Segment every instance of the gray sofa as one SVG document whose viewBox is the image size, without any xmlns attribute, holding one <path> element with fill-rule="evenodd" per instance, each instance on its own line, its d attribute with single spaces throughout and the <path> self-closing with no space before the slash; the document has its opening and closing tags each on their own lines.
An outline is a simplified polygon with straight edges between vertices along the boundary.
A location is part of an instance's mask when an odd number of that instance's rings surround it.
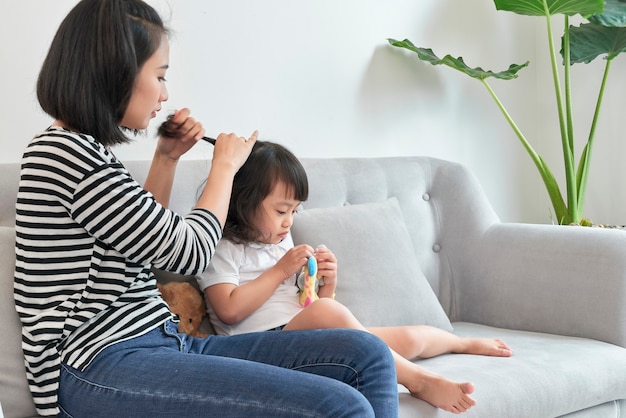
<svg viewBox="0 0 626 418">
<path fill-rule="evenodd" d="M 419 361 L 425 368 L 457 380 L 475 382 L 477 406 L 464 415 L 468 417 L 626 417 L 626 231 L 576 227 L 501 223 L 471 172 L 455 163 L 424 157 L 362 159 L 304 159 L 312 191 L 304 211 L 296 217 L 293 232 L 295 242 L 322 243 L 333 249 L 339 258 L 340 283 L 336 297 L 350 307 L 366 325 L 428 323 L 452 330 L 459 335 L 503 338 L 515 351 L 511 359 L 461 355 L 446 355 Z M 33 416 L 35 411 L 26 385 L 21 355 L 19 322 L 13 308 L 12 281 L 14 261 L 14 202 L 18 178 L 18 164 L 0 165 L 1 197 L 0 206 L 0 310 L 3 320 L 0 324 L 0 402 L 6 418 Z M 182 213 L 191 208 L 210 163 L 205 161 L 184 161 L 179 165 L 172 208 Z M 400 386 L 401 417 L 438 417 L 450 415 L 412 397 Z M 139 161 L 126 164 L 139 182 L 143 181 L 149 162 Z M 159 280 L 172 280 L 165 273 Z"/>
</svg>

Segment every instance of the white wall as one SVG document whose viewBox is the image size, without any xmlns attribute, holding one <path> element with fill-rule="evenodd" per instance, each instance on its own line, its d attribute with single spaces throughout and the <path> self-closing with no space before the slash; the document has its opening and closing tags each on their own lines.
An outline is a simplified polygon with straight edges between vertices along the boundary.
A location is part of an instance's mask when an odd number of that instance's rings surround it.
<svg viewBox="0 0 626 418">
<path fill-rule="evenodd" d="M 301 157 L 326 157 L 428 155 L 465 163 L 477 174 L 500 217 L 506 221 L 550 223 L 550 205 L 540 179 L 532 163 L 480 83 L 448 68 L 432 66 L 388 45 L 385 38 L 410 39 L 419 46 L 431 47 L 439 54 L 462 55 L 470 65 L 496 70 L 531 59 L 531 64 L 516 81 L 491 83 L 524 131 L 560 178 L 562 161 L 547 63 L 543 20 L 494 11 L 492 0 L 298 0 L 243 0 L 221 1 L 191 0 L 151 0 L 174 29 L 168 85 L 171 95 L 164 111 L 186 106 L 203 122 L 210 136 L 226 130 L 247 134 L 258 128 L 262 138 L 283 143 Z M 34 92 L 36 76 L 56 28 L 76 0 L 28 0 L 4 4 L 7 18 L 0 27 L 0 54 L 2 62 L 0 125 L 2 132 L 0 162 L 17 162 L 29 139 L 51 121 L 39 109 Z M 621 161 L 626 146 L 619 129 L 624 110 L 626 57 L 615 61 L 593 158 L 586 215 L 601 223 L 626 223 L 626 190 L 622 185 L 625 176 Z M 587 101 L 596 94 L 601 62 L 573 68 L 582 88 L 575 99 Z M 154 129 L 148 135 L 114 151 L 123 160 L 151 158 L 154 145 Z M 201 143 L 186 158 L 210 158 L 211 147 Z M 587 118 L 580 123 L 578 138 L 586 137 Z M 591 117 L 591 105 L 581 104 L 581 110 Z M 165 117 L 165 112 L 154 122 L 154 127 Z"/>
</svg>

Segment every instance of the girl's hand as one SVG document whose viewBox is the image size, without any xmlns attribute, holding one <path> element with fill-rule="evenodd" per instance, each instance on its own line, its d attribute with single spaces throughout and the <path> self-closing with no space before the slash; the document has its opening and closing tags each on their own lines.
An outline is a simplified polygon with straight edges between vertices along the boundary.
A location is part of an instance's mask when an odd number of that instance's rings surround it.
<svg viewBox="0 0 626 418">
<path fill-rule="evenodd" d="M 278 272 L 283 281 L 297 274 L 306 263 L 309 257 L 313 256 L 314 252 L 312 247 L 305 244 L 301 244 L 290 249 L 272 268 Z"/>
<path fill-rule="evenodd" d="M 337 279 L 337 259 L 333 252 L 324 246 L 320 246 L 315 249 L 315 257 L 317 261 L 318 267 L 318 276 L 323 278 L 325 285 L 330 284 L 334 284 Z"/>
<path fill-rule="evenodd" d="M 157 152 L 173 160 L 177 160 L 192 147 L 199 140 L 204 136 L 205 131 L 201 123 L 190 116 L 190 111 L 187 107 L 176 111 L 169 120 L 168 125 L 168 134 L 163 134 L 159 137 L 159 141 L 157 147 Z"/>
</svg>

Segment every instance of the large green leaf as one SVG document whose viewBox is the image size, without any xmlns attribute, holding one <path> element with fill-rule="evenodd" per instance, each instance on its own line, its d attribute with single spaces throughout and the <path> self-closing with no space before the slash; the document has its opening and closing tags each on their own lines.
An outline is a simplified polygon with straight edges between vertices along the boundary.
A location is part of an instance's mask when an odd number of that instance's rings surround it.
<svg viewBox="0 0 626 418">
<path fill-rule="evenodd" d="M 589 18 L 590 22 L 605 26 L 614 27 L 622 27 L 626 26 L 626 1 L 622 0 L 606 0 L 604 13 L 593 16 Z"/>
<path fill-rule="evenodd" d="M 595 59 L 597 56 L 606 54 L 607 59 L 611 60 L 621 53 L 626 51 L 626 27 L 607 27 L 590 23 L 583 24 L 578 27 L 570 27 L 570 58 L 571 64 L 578 63 L 588 63 Z"/>
<path fill-rule="evenodd" d="M 565 14 L 570 16 L 579 14 L 585 17 L 604 12 L 604 0 L 494 0 L 497 10 L 508 11 L 523 15 L 538 16 L 549 16 L 559 14 Z"/>
<path fill-rule="evenodd" d="M 408 39 L 401 41 L 389 38 L 388 42 L 393 46 L 406 49 L 416 53 L 419 59 L 430 63 L 433 65 L 446 65 L 464 73 L 473 78 L 482 80 L 491 77 L 506 80 L 517 78 L 517 73 L 523 68 L 528 66 L 529 62 L 520 65 L 516 64 L 511 64 L 508 70 L 497 72 L 483 70 L 481 67 L 471 68 L 465 64 L 462 57 L 455 58 L 450 55 L 440 58 L 430 49 L 417 47 Z"/>
</svg>

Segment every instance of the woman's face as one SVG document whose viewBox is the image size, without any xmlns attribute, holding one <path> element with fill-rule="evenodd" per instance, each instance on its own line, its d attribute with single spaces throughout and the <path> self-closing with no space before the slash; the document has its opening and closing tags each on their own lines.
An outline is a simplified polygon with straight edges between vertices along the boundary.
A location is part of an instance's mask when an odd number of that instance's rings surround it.
<svg viewBox="0 0 626 418">
<path fill-rule="evenodd" d="M 159 47 L 155 52 L 142 66 L 135 83 L 128 106 L 120 125 L 132 129 L 142 130 L 147 128 L 150 120 L 156 116 L 157 112 L 161 110 L 161 102 L 168 100 L 168 93 L 165 84 L 165 77 L 169 64 L 169 42 L 165 34 L 163 36 Z"/>
</svg>

